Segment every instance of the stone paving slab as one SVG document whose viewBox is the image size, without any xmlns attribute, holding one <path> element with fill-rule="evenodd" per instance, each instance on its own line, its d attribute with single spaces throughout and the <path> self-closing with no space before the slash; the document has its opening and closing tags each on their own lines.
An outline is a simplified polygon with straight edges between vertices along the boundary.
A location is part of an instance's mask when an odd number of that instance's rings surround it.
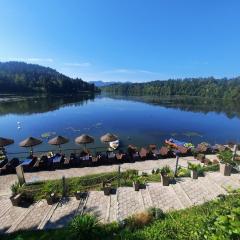
<svg viewBox="0 0 240 240">
<path fill-rule="evenodd" d="M 60 202 L 50 218 L 44 227 L 44 229 L 48 229 L 59 228 L 65 226 L 68 222 L 72 221 L 71 220 L 75 215 L 78 209 L 79 205 L 80 202 L 74 198 L 67 198 L 69 199 L 65 199 Z"/>
<path fill-rule="evenodd" d="M 180 185 L 187 195 L 191 201 L 193 205 L 201 204 L 202 203 L 206 201 L 210 200 L 214 197 L 204 186 L 199 180 L 188 179 L 184 179 L 178 183 L 180 184 Z"/>
<path fill-rule="evenodd" d="M 0 219 L 0 233 L 6 233 L 11 227 L 15 225 L 15 221 L 16 223 L 20 217 L 27 211 L 28 211 L 28 208 L 19 207 L 11 206 L 8 210 Z"/>
<path fill-rule="evenodd" d="M 237 175 L 239 176 L 239 174 L 236 175 L 235 173 L 234 176 L 223 176 L 221 173 L 217 172 L 213 172 L 215 173 L 208 174 L 209 178 L 217 184 L 225 189 L 228 189 L 230 187 L 232 189 L 236 189 L 240 188 L 240 182 L 238 181 L 237 180 Z"/>
<path fill-rule="evenodd" d="M 113 194 L 111 195 L 110 196 L 110 204 L 107 218 L 106 219 L 107 222 L 111 222 L 119 220 L 118 219 L 118 211 L 119 205 L 117 199 L 117 194 Z"/>
<path fill-rule="evenodd" d="M 15 231 L 28 229 L 30 230 L 34 230 L 38 229 L 38 227 L 43 218 L 48 211 L 50 210 L 51 206 L 47 204 L 46 200 L 42 200 L 42 201 L 37 202 L 31 212 L 25 216 L 25 218 L 15 227 Z"/>
<path fill-rule="evenodd" d="M 166 186 L 162 186 L 161 183 L 152 183 L 147 186 L 147 189 L 149 192 L 152 200 L 153 206 L 161 209 L 164 211 L 175 210 L 183 208 L 183 206 L 172 187 Z"/>
<path fill-rule="evenodd" d="M 175 184 L 170 185 L 173 189 L 179 200 L 184 208 L 190 207 L 192 204 L 191 200 L 190 199 L 183 189 L 182 189 L 180 184 L 177 183 Z"/>
<path fill-rule="evenodd" d="M 144 205 L 140 191 L 134 191 L 133 187 L 122 187 L 117 190 L 118 211 L 118 219 L 121 220 L 122 220 L 138 212 L 140 212 L 144 210 Z"/>
<path fill-rule="evenodd" d="M 102 222 L 107 222 L 108 216 L 109 216 L 110 200 L 110 196 L 105 196 L 103 192 L 104 191 L 91 191 L 88 196 L 84 211 L 84 213 L 89 213 L 93 214 Z"/>
</svg>

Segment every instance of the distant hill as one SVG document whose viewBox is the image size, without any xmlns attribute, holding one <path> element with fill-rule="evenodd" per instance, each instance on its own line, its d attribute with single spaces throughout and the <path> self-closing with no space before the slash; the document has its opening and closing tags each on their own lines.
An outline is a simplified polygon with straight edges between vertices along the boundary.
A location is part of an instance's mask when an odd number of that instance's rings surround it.
<svg viewBox="0 0 240 240">
<path fill-rule="evenodd" d="M 233 78 L 229 79 L 224 78 L 222 79 L 216 79 L 212 77 L 207 78 L 194 78 L 170 80 L 160 81 L 161 80 L 143 83 L 120 83 L 109 85 L 110 86 L 101 87 L 102 90 L 109 93 L 118 94 L 125 95 L 123 94 L 134 95 L 144 95 L 167 96 L 193 96 L 213 98 L 220 98 L 237 101 L 240 101 L 240 77 Z"/>
<path fill-rule="evenodd" d="M 118 83 L 120 82 L 107 82 L 99 80 L 100 81 L 90 81 L 89 83 L 93 84 L 97 87 L 102 87 L 107 86 Z"/>
<path fill-rule="evenodd" d="M 64 75 L 51 68 L 38 65 L 34 64 L 29 64 L 22 62 L 0 62 L 0 92 L 3 93 L 70 93 L 93 92 L 100 90 L 94 86 L 96 85 L 85 82 L 81 79 L 74 79 Z"/>
</svg>

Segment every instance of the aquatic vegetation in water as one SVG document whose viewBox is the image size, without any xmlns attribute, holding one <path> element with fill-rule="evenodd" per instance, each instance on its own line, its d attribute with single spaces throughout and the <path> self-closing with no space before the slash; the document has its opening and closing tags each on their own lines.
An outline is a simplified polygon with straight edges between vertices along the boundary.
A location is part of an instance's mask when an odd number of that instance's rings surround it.
<svg viewBox="0 0 240 240">
<path fill-rule="evenodd" d="M 41 138 L 50 138 L 52 136 L 56 135 L 56 132 L 45 132 L 47 133 L 42 133 L 41 136 Z"/>
<path fill-rule="evenodd" d="M 189 137 L 203 137 L 203 135 L 199 134 L 201 133 L 195 132 L 184 132 L 183 135 Z"/>
<path fill-rule="evenodd" d="M 76 129 L 72 127 L 67 127 L 66 130 L 70 130 L 74 132 L 81 132 L 81 130 L 80 129 Z"/>
<path fill-rule="evenodd" d="M 103 125 L 101 124 L 103 123 L 99 122 L 97 123 L 94 125 L 92 125 L 96 128 L 99 128 Z"/>
</svg>

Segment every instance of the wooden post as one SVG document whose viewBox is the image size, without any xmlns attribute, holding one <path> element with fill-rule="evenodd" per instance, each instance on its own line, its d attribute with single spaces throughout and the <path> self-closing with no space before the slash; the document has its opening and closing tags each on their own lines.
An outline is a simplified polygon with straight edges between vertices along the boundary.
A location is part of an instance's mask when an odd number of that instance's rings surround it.
<svg viewBox="0 0 240 240">
<path fill-rule="evenodd" d="M 120 172 L 121 174 L 120 164 L 118 167 L 118 187 L 120 187 Z"/>
<path fill-rule="evenodd" d="M 179 159 L 179 155 L 177 153 L 176 158 L 176 164 L 174 176 L 176 177 L 177 175 L 178 165 Z"/>
<path fill-rule="evenodd" d="M 65 197 L 66 197 L 66 189 L 67 191 L 66 186 L 66 181 L 65 176 L 62 176 L 62 196 Z"/>
<path fill-rule="evenodd" d="M 236 155 L 238 146 L 237 148 L 237 145 L 234 145 L 233 155 L 233 159 L 232 159 L 234 162 Z"/>
<path fill-rule="evenodd" d="M 26 183 L 24 174 L 23 167 L 20 165 L 16 167 L 16 172 L 20 186 L 21 186 Z"/>
</svg>

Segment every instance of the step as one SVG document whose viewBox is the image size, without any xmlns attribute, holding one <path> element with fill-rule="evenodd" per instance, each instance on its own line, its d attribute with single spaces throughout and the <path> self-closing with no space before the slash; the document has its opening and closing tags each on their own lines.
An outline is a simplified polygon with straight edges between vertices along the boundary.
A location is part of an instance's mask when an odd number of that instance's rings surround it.
<svg viewBox="0 0 240 240">
<path fill-rule="evenodd" d="M 28 211 L 28 208 L 16 207 L 17 206 L 12 206 L 1 216 L 0 221 L 0 233 L 4 233 L 8 231 L 12 226 L 14 227 L 16 222 L 17 222 L 20 217 L 27 211 Z"/>
<path fill-rule="evenodd" d="M 117 198 L 118 204 L 118 220 L 122 220 L 138 212 L 140 212 L 144 210 L 144 204 L 142 198 L 141 191 L 136 191 L 132 188 L 134 187 L 122 187 L 118 189 L 118 200 Z"/>
<path fill-rule="evenodd" d="M 145 209 L 151 208 L 153 205 L 153 204 L 148 188 L 148 184 L 145 189 L 140 189 L 140 191 L 142 198 L 143 204 Z"/>
<path fill-rule="evenodd" d="M 188 179 L 186 179 L 180 182 L 179 183 L 194 206 L 195 205 L 201 204 L 203 203 L 210 200 L 214 197 L 212 193 L 204 186 L 200 180 Z"/>
<path fill-rule="evenodd" d="M 237 180 L 235 176 L 224 176 L 219 172 L 216 172 L 212 173 L 208 173 L 207 176 L 218 185 L 223 188 L 227 190 L 228 188 L 235 189 L 239 189 L 240 187 L 240 182 L 238 181 Z"/>
<path fill-rule="evenodd" d="M 52 206 L 47 204 L 46 200 L 42 200 L 38 202 L 37 202 L 32 209 L 18 225 L 18 226 L 15 227 L 14 231 L 23 230 L 27 230 L 25 229 L 32 230 L 36 230 L 40 224 L 46 213 L 50 210 Z"/>
<path fill-rule="evenodd" d="M 175 193 L 177 196 L 183 207 L 183 208 L 187 208 L 193 205 L 193 204 L 188 196 L 182 188 L 180 184 L 179 183 L 178 181 L 176 184 L 172 184 L 171 186 L 175 192 Z M 181 181 L 181 179 L 178 180 Z"/>
<path fill-rule="evenodd" d="M 200 177 L 199 176 L 198 181 L 200 181 L 209 192 L 211 192 L 212 196 L 213 194 L 215 198 L 216 197 L 223 194 L 227 194 L 227 191 L 223 188 L 217 184 L 216 184 L 215 180 L 214 182 L 210 176 L 209 178 L 209 175 L 204 176 L 206 177 Z"/>
<path fill-rule="evenodd" d="M 110 196 L 105 196 L 103 192 L 104 191 L 90 191 L 88 197 L 86 204 L 85 203 L 84 213 L 88 213 L 92 214 L 96 216 L 100 222 L 106 222 L 107 217 L 108 218 L 110 202 Z"/>
<path fill-rule="evenodd" d="M 12 204 L 9 198 L 10 197 L 1 197 L 0 200 L 0 218 L 11 208 Z"/>
<path fill-rule="evenodd" d="M 162 209 L 164 212 L 172 210 L 182 209 L 183 207 L 174 190 L 171 185 L 169 186 L 162 186 L 161 183 L 150 183 L 147 187 L 151 197 L 153 206 L 154 207 Z"/>
<path fill-rule="evenodd" d="M 106 217 L 105 222 L 109 222 L 118 221 L 118 206 L 119 208 L 118 201 L 118 191 L 117 189 L 116 194 L 111 194 L 110 196 L 110 200 L 108 209 L 108 213 Z"/>
<path fill-rule="evenodd" d="M 44 227 L 44 229 L 50 229 L 59 228 L 63 227 L 69 223 L 75 215 L 79 207 L 79 201 L 75 199 L 77 198 L 69 197 L 71 198 L 65 198 L 61 200 L 53 212 L 51 216 L 46 223 Z"/>
</svg>

